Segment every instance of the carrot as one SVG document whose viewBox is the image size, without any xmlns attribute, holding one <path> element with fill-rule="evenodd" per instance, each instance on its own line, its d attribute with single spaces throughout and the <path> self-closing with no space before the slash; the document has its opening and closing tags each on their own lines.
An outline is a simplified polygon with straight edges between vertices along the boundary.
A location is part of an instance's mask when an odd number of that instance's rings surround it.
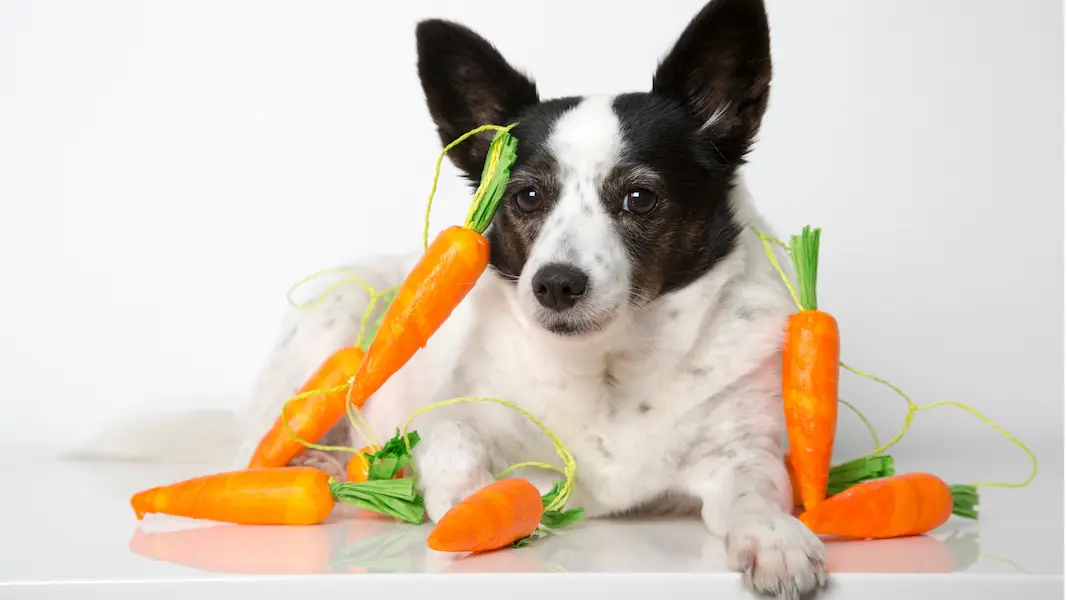
<svg viewBox="0 0 1067 600">
<path fill-rule="evenodd" d="M 548 508 L 554 504 L 563 490 L 563 482 L 557 482 L 549 493 L 541 496 L 532 484 L 522 478 L 506 478 L 490 483 L 456 505 L 445 514 L 430 533 L 426 543 L 430 549 L 445 552 L 485 552 L 499 549 L 509 545 L 521 547 L 540 534 L 539 525 L 549 529 L 560 529 L 583 519 L 584 509 L 580 508 L 563 511 Z"/>
<path fill-rule="evenodd" d="M 360 482 L 367 481 L 370 468 L 370 457 L 382 449 L 377 446 L 366 446 L 358 452 L 352 455 L 346 466 L 346 479 L 350 482 Z M 404 477 L 404 470 L 400 469 L 392 476 L 398 479 Z"/>
<path fill-rule="evenodd" d="M 782 390 L 791 460 L 804 509 L 810 510 L 825 498 L 837 421 L 839 356 L 840 350 L 838 324 L 833 316 L 817 309 L 816 281 L 820 229 L 804 228 L 802 235 L 791 238 L 792 256 L 796 270 L 798 297 L 802 310 L 790 316 L 786 330 L 782 362 Z"/>
<path fill-rule="evenodd" d="M 133 496 L 131 504 L 139 520 L 148 512 L 249 525 L 308 525 L 322 522 L 332 513 L 335 502 L 329 486 L 329 475 L 313 467 L 285 467 L 272 469 L 252 469 L 209 475 L 143 491 Z"/>
<path fill-rule="evenodd" d="M 451 226 L 440 232 L 399 287 L 377 325 L 377 331 L 355 373 L 343 372 L 354 376 L 352 393 L 345 390 L 338 392 L 338 400 L 311 402 L 303 417 L 294 408 L 289 419 L 297 422 L 292 431 L 304 440 L 317 440 L 345 415 L 347 397 L 359 408 L 375 393 L 423 347 L 471 290 L 488 265 L 490 245 L 482 233 L 488 228 L 505 188 L 515 156 L 516 139 L 504 130 L 498 132 L 492 143 L 479 188 L 472 202 L 471 209 L 463 226 Z M 282 466 L 302 451 L 303 446 L 286 433 L 280 418 L 253 456 L 250 466 Z"/>
<path fill-rule="evenodd" d="M 139 492 L 132 497 L 131 504 L 139 520 L 152 513 L 248 525 L 310 525 L 320 523 L 330 515 L 339 501 L 417 524 L 422 522 L 425 514 L 421 499 L 415 491 L 413 478 L 392 479 L 412 459 L 403 441 L 392 439 L 370 459 L 369 479 L 363 482 L 333 482 L 326 473 L 311 467 L 284 467 L 249 469 L 207 475 Z M 407 437 L 412 448 L 419 442 L 417 432 L 410 432 Z"/>
<path fill-rule="evenodd" d="M 882 539 L 922 534 L 941 526 L 953 514 L 967 518 L 976 519 L 977 492 L 973 486 L 963 485 L 949 486 L 936 476 L 925 473 L 908 473 L 858 484 L 802 513 L 798 518 L 816 534 L 867 539 Z"/>
<path fill-rule="evenodd" d="M 359 407 L 422 348 L 474 286 L 489 263 L 489 243 L 480 232 L 460 226 L 451 226 L 440 233 L 426 251 L 398 289 L 382 320 L 377 333 L 367 350 L 366 357 L 355 374 L 353 401 Z"/>
<path fill-rule="evenodd" d="M 482 488 L 456 505 L 445 514 L 430 533 L 427 542 L 430 549 L 446 552 L 481 552 L 502 548 L 528 536 L 537 528 L 542 516 L 543 506 L 541 495 L 531 483 L 522 478 L 506 478 L 494 482 Z"/>
<path fill-rule="evenodd" d="M 329 393 L 317 394 L 294 400 L 286 408 L 286 415 L 289 427 L 295 435 L 305 440 L 317 441 L 330 430 L 344 413 L 347 390 L 341 389 Z M 355 345 L 335 351 L 306 381 L 298 393 L 302 394 L 315 390 L 329 390 L 342 385 L 354 375 L 364 358 L 364 351 Z M 304 446 L 290 435 L 280 415 L 271 428 L 261 439 L 249 463 L 248 468 L 283 467 L 304 450 Z"/>
</svg>

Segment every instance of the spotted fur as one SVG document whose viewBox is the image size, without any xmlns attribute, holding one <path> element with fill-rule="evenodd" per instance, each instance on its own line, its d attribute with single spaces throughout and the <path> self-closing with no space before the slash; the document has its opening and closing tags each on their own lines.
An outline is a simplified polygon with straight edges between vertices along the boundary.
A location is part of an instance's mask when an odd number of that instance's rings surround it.
<svg viewBox="0 0 1067 600">
<path fill-rule="evenodd" d="M 782 461 L 784 432 L 780 393 L 780 346 L 790 303 L 747 226 L 767 227 L 756 211 L 739 172 L 766 108 L 771 76 L 768 26 L 762 0 L 712 0 L 691 22 L 654 74 L 649 92 L 540 100 L 534 82 L 514 68 L 484 39 L 461 25 L 433 19 L 417 25 L 418 69 L 429 108 L 443 143 L 483 123 L 517 124 L 518 159 L 504 199 L 489 232 L 492 268 L 427 345 L 367 403 L 366 415 L 374 431 L 386 436 L 421 405 L 458 396 L 506 397 L 539 418 L 569 446 L 580 467 L 572 505 L 585 507 L 590 518 L 697 511 L 709 532 L 723 540 L 729 562 L 755 590 L 791 600 L 820 587 L 824 580 L 824 548 L 818 539 L 789 514 L 792 493 Z M 415 451 L 428 514 L 434 520 L 505 467 L 518 461 L 559 461 L 548 438 L 515 411 L 493 404 L 462 404 L 426 413 L 412 424 L 424 438 Z M 352 286 L 318 309 L 296 313 L 254 388 L 244 420 L 248 441 L 237 460 L 240 465 L 286 399 L 330 351 L 351 342 L 366 301 L 362 289 Z M 349 266 L 381 289 L 399 283 L 419 256 L 369 258 Z M 450 158 L 473 183 L 480 174 L 490 135 L 452 150 Z M 625 210 L 635 189 L 657 198 L 654 208 L 640 214 Z M 553 265 L 566 265 L 570 274 L 552 281 L 553 294 L 545 294 L 543 272 Z M 527 469 L 518 473 L 547 491 L 555 474 Z M 533 189 L 537 203 L 523 201 Z"/>
</svg>

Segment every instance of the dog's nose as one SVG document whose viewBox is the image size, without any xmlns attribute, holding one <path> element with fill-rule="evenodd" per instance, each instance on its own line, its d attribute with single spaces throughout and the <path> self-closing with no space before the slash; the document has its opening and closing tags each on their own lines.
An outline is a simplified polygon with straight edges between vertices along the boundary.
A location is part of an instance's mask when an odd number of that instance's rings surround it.
<svg viewBox="0 0 1067 600">
<path fill-rule="evenodd" d="M 573 307 L 581 296 L 586 292 L 588 280 L 587 276 L 581 271 L 573 267 L 561 264 L 550 264 L 541 268 L 534 276 L 532 282 L 534 295 L 542 306 L 556 311 L 560 311 Z"/>
</svg>

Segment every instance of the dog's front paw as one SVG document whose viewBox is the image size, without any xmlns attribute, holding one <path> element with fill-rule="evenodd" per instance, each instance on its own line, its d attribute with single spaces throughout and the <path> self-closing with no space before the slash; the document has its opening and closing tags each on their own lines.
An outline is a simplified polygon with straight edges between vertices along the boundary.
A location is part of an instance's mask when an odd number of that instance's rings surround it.
<svg viewBox="0 0 1067 600">
<path fill-rule="evenodd" d="M 493 476 L 489 471 L 482 469 L 477 469 L 464 473 L 456 473 L 453 481 L 445 481 L 439 478 L 434 482 L 426 484 L 423 496 L 427 517 L 436 524 L 453 506 L 493 481 Z"/>
<path fill-rule="evenodd" d="M 747 585 L 760 593 L 775 596 L 782 600 L 797 600 L 814 591 L 825 584 L 825 549 L 820 539 L 796 519 L 783 513 L 744 516 L 730 528 L 725 539 L 726 552 L 729 566 L 743 574 Z"/>
</svg>

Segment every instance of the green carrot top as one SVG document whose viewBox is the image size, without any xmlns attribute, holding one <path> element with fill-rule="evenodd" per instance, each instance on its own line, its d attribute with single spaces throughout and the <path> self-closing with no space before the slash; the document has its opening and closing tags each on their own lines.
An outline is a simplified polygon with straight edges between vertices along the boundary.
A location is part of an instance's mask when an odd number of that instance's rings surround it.
<svg viewBox="0 0 1067 600">
<path fill-rule="evenodd" d="M 821 229 L 817 228 L 813 229 L 809 226 L 805 226 L 800 236 L 792 236 L 790 240 L 791 255 L 796 273 L 797 291 L 800 303 L 804 310 L 818 310 L 816 287 L 819 245 Z"/>
<path fill-rule="evenodd" d="M 498 129 L 490 146 L 484 166 L 479 186 L 473 197 L 471 207 L 463 227 L 482 234 L 490 225 L 510 177 L 510 171 L 517 157 L 516 149 L 518 140 L 509 133 L 511 127 Z"/>
</svg>

